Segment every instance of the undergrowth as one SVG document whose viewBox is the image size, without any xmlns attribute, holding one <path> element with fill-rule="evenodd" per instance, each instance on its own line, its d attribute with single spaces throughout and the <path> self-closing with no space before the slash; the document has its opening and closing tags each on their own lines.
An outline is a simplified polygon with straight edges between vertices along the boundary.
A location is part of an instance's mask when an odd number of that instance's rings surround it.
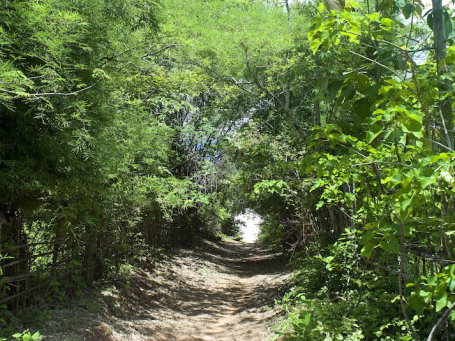
<svg viewBox="0 0 455 341">
<path fill-rule="evenodd" d="M 396 289 L 389 284 L 398 282 L 392 273 L 388 278 L 369 268 L 357 254 L 358 244 L 354 234 L 347 234 L 344 238 L 332 246 L 321 251 L 314 249 L 297 254 L 292 262 L 294 269 L 294 285 L 286 294 L 280 303 L 281 308 L 287 313 L 287 319 L 279 326 L 279 334 L 284 335 L 285 340 L 347 340 L 351 341 L 362 340 L 412 340 L 400 311 L 396 304 Z M 420 325 L 417 318 L 412 321 L 416 328 Z"/>
</svg>

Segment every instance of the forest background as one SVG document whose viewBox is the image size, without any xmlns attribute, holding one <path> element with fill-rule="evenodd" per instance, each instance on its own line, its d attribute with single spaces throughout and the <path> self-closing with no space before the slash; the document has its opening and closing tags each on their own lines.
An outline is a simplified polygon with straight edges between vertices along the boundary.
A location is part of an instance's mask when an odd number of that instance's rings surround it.
<svg viewBox="0 0 455 341">
<path fill-rule="evenodd" d="M 119 270 L 122 264 L 160 249 L 188 243 L 200 235 L 235 234 L 234 216 L 250 207 L 263 217 L 261 240 L 289 255 L 296 270 L 295 285 L 281 303 L 289 315 L 280 332 L 295 340 L 449 340 L 454 336 L 455 280 L 454 243 L 454 134 L 453 109 L 455 46 L 453 2 L 432 1 L 431 6 L 418 0 L 386 0 L 306 2 L 235 0 L 171 0 L 164 2 L 149 0 L 49 0 L 0 1 L 0 225 L 2 322 L 7 334 L 12 312 L 48 299 L 72 295 L 85 285 Z"/>
</svg>

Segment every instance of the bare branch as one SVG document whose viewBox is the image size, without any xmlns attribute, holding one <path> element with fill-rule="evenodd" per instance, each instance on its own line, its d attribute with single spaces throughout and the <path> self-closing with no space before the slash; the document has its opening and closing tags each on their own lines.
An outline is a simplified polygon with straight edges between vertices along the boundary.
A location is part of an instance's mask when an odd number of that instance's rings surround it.
<svg viewBox="0 0 455 341">
<path fill-rule="evenodd" d="M 394 70 L 383 64 L 375 60 L 360 54 L 353 51 L 348 51 L 351 53 L 364 59 L 374 63 L 386 69 L 391 72 L 404 82 L 405 82 L 401 75 Z"/>
<path fill-rule="evenodd" d="M 451 311 L 455 309 L 455 301 L 444 313 L 438 321 L 433 327 L 427 339 L 427 341 L 432 341 L 434 337 L 442 326 L 449 316 L 451 312 Z"/>
<path fill-rule="evenodd" d="M 143 58 L 150 57 L 158 54 L 168 49 L 176 47 L 177 45 L 176 43 L 172 43 L 156 51 L 154 51 L 150 52 L 143 56 Z"/>
<path fill-rule="evenodd" d="M 38 93 L 22 93 L 8 90 L 0 88 L 0 92 L 2 92 L 6 93 L 20 97 L 33 97 L 38 98 L 36 97 L 51 96 L 74 96 L 79 94 L 80 93 L 90 89 L 94 87 L 98 82 L 94 84 L 93 84 L 82 89 L 67 93 L 61 92 Z"/>
</svg>

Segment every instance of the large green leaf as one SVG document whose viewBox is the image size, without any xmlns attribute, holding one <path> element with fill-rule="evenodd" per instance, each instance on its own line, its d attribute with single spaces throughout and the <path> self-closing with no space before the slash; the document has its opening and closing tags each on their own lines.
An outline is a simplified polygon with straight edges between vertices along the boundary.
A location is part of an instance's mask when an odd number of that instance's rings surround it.
<svg viewBox="0 0 455 341">
<path fill-rule="evenodd" d="M 391 236 L 386 239 L 380 242 L 380 247 L 382 248 L 389 253 L 395 254 L 399 254 L 400 250 L 399 242 L 398 241 L 395 237 Z"/>
<path fill-rule="evenodd" d="M 366 138 L 366 142 L 368 143 L 371 143 L 384 131 L 382 126 L 381 126 L 377 124 L 373 124 L 373 126 L 372 124 L 367 132 Z"/>
</svg>

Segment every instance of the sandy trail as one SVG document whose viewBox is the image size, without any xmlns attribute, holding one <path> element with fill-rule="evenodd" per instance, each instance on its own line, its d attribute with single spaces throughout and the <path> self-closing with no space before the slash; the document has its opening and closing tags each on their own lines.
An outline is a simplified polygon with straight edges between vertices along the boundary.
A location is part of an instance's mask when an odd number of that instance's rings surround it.
<svg viewBox="0 0 455 341">
<path fill-rule="evenodd" d="M 89 340 L 112 341 L 116 340 L 191 341 L 224 341 L 231 340 L 259 341 L 266 340 L 271 336 L 270 326 L 277 312 L 273 308 L 274 300 L 281 297 L 289 277 L 284 261 L 280 255 L 272 253 L 255 244 L 248 244 L 232 241 L 216 242 L 205 241 L 192 250 L 184 250 L 149 271 L 140 271 L 134 277 L 129 287 L 116 292 L 104 292 L 104 300 L 109 308 L 101 315 L 85 318 L 93 324 L 82 332 L 74 333 L 85 338 L 72 338 L 70 334 L 50 335 L 50 340 Z"/>
</svg>

